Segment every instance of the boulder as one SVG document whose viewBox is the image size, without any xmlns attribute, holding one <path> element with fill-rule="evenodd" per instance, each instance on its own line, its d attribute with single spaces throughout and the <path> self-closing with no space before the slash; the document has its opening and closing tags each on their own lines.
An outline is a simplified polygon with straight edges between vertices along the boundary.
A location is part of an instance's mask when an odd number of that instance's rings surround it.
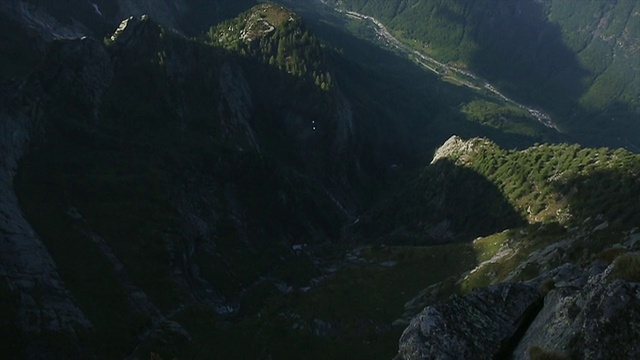
<svg viewBox="0 0 640 360">
<path fill-rule="evenodd" d="M 541 304 L 541 296 L 535 286 L 516 283 L 504 283 L 482 289 L 465 296 L 455 296 L 446 301 L 426 308 L 412 320 L 400 339 L 399 350 L 396 360 L 425 359 L 492 359 L 509 349 L 511 340 L 531 315 L 537 313 Z"/>
</svg>

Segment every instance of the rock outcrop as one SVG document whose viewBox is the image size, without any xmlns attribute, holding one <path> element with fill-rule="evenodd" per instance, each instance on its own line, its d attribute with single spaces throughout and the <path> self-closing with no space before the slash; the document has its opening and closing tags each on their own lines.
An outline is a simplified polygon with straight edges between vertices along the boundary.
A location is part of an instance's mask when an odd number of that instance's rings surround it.
<svg viewBox="0 0 640 360">
<path fill-rule="evenodd" d="M 554 279 L 555 287 L 547 293 L 542 304 L 541 295 L 534 286 L 539 280 L 523 284 L 504 283 L 481 289 L 463 297 L 455 297 L 433 306 L 428 307 L 411 321 L 400 340 L 397 360 L 426 359 L 511 359 L 525 360 L 538 359 L 544 356 L 555 359 L 635 359 L 640 357 L 640 345 L 637 341 L 640 335 L 640 283 L 628 281 L 613 275 L 614 265 L 607 266 L 600 262 L 595 262 L 585 271 L 574 265 L 566 264 L 540 277 Z"/>
<path fill-rule="evenodd" d="M 431 164 L 434 164 L 443 159 L 447 159 L 461 165 L 463 165 L 470 161 L 476 150 L 482 146 L 494 146 L 496 145 L 487 139 L 481 138 L 474 138 L 467 140 L 465 140 L 455 134 L 449 138 L 446 142 L 435 151 Z"/>
<path fill-rule="evenodd" d="M 613 264 L 605 269 L 602 263 L 596 263 L 588 270 L 565 279 L 559 278 L 555 289 L 551 290 L 546 297 L 544 306 L 527 331 L 513 354 L 513 359 L 529 360 L 532 349 L 537 348 L 554 353 L 565 354 L 567 359 L 635 359 L 640 357 L 640 345 L 637 340 L 640 336 L 640 283 L 618 279 L 612 275 Z"/>
<path fill-rule="evenodd" d="M 504 352 L 521 326 L 525 325 L 530 316 L 538 311 L 541 304 L 541 297 L 535 286 L 513 283 L 488 287 L 463 297 L 455 297 L 436 305 L 428 307 L 412 320 L 400 339 L 398 355 L 395 360 L 426 359 L 492 359 Z"/>
</svg>

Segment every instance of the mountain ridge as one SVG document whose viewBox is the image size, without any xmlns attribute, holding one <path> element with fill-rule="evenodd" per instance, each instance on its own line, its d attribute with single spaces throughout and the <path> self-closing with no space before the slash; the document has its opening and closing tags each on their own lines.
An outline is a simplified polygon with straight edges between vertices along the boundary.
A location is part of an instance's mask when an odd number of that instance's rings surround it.
<svg viewBox="0 0 640 360">
<path fill-rule="evenodd" d="M 572 351 L 578 343 L 607 335 L 592 325 L 600 321 L 616 324 L 626 313 L 595 303 L 611 290 L 634 303 L 634 255 L 640 244 L 636 230 L 639 156 L 628 151 L 566 144 L 529 144 L 546 136 L 531 127 L 511 134 L 511 125 L 532 120 L 492 97 L 440 81 L 401 58 L 342 32 L 339 17 L 304 19 L 277 4 L 261 4 L 191 39 L 149 17 L 129 16 L 116 35 L 55 40 L 48 45 L 45 58 L 25 78 L 1 82 L 0 179 L 0 232 L 2 333 L 7 336 L 6 352 L 27 358 L 45 353 L 52 358 L 212 358 L 361 358 L 394 357 L 398 338 L 402 357 L 430 343 L 431 335 L 401 336 L 438 321 L 433 311 L 467 319 L 463 307 L 487 321 L 444 329 L 459 334 L 458 350 L 470 343 L 497 344 L 500 354 Z M 516 315 L 509 306 L 496 304 L 508 293 L 546 302 L 507 334 L 483 337 L 468 327 Z M 589 333 L 557 342 L 544 334 L 545 318 L 579 325 L 553 327 L 567 333 L 585 324 Z M 596 347 L 585 347 L 585 355 L 606 354 Z M 44 264 L 44 272 L 31 272 L 34 263 Z M 616 336 L 606 336 L 607 344 L 616 342 Z M 518 299 L 515 307 L 530 308 Z M 627 333 L 636 336 L 632 321 Z"/>
</svg>

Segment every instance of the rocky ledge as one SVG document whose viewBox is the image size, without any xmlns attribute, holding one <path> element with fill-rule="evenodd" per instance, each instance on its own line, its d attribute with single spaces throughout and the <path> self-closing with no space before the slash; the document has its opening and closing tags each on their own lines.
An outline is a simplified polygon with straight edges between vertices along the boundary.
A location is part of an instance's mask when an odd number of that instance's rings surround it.
<svg viewBox="0 0 640 360">
<path fill-rule="evenodd" d="M 396 360 L 439 359 L 640 359 L 640 300 L 640 285 L 636 273 L 640 266 L 640 255 L 628 254 L 620 257 L 609 266 L 598 260 L 587 269 L 581 269 L 574 265 L 566 264 L 533 281 L 526 283 L 504 283 L 481 289 L 462 297 L 456 296 L 438 304 L 426 308 L 412 320 L 399 341 L 399 350 Z"/>
</svg>

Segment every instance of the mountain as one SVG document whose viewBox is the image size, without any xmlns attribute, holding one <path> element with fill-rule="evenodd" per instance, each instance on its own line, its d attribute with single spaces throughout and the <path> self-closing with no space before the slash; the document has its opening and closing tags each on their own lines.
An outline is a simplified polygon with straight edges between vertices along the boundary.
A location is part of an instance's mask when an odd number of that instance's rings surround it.
<svg viewBox="0 0 640 360">
<path fill-rule="evenodd" d="M 453 357 L 566 356 L 619 359 L 621 353 L 635 354 L 638 234 L 636 230 L 639 156 L 624 149 L 592 148 L 564 143 L 572 138 L 543 123 L 531 109 L 465 79 L 436 75 L 406 56 L 406 47 L 380 46 L 380 25 L 315 2 L 285 1 L 279 3 L 170 1 L 65 2 L 11 1 L 0 4 L 3 58 L 0 86 L 0 299 L 0 350 L 9 358 L 289 358 L 412 359 L 433 351 Z"/>
<path fill-rule="evenodd" d="M 489 140 L 477 138 L 465 141 L 455 135 L 436 151 L 433 161 L 416 176 L 406 181 L 401 191 L 391 194 L 361 218 L 355 229 L 365 238 L 392 237 L 383 241 L 416 241 L 437 242 L 484 236 L 518 226 L 524 223 L 556 223 L 566 227 L 580 226 L 588 222 L 597 221 L 631 229 L 639 220 L 635 215 L 637 211 L 633 194 L 640 193 L 636 179 L 640 166 L 637 155 L 621 149 L 615 150 L 582 148 L 578 145 L 537 145 L 522 151 L 502 149 Z"/>
<path fill-rule="evenodd" d="M 350 154 L 348 104 L 336 91 L 317 86 L 312 79 L 299 79 L 259 61 L 180 36 L 144 17 L 126 19 L 106 43 L 88 38 L 54 41 L 44 60 L 20 88 L 20 93 L 6 96 L 3 108 L 4 185 L 3 270 L 11 325 L 22 331 L 11 335 L 26 337 L 13 343 L 27 355 L 44 351 L 64 357 L 104 356 L 121 357 L 154 339 L 172 337 L 179 342 L 192 337 L 181 323 L 165 320 L 173 314 L 192 313 L 194 306 L 221 317 L 232 315 L 274 277 L 290 276 L 289 266 L 309 269 L 290 281 L 306 282 L 317 272 L 312 258 L 292 252 L 292 246 L 307 246 L 337 239 L 350 206 L 348 168 L 358 168 Z M 87 347 L 69 346 L 77 341 Z"/>
<path fill-rule="evenodd" d="M 193 36 L 206 30 L 211 24 L 231 17 L 255 4 L 254 0 L 240 0 L 232 2 L 183 0 L 179 1 L 153 1 L 149 0 L 139 1 L 120 0 L 116 1 L 102 0 L 89 1 L 73 0 L 63 2 L 31 0 L 7 0 L 0 3 L 0 17 L 3 29 L 0 41 L 0 51 L 10 56 L 3 56 L 0 76 L 4 78 L 24 77 L 36 64 L 46 51 L 47 43 L 54 39 L 68 39 L 89 36 L 100 39 L 110 34 L 122 20 L 132 16 L 140 17 L 145 14 L 151 16 L 154 20 L 170 29 L 179 29 L 184 35 Z"/>
<path fill-rule="evenodd" d="M 637 207 L 639 156 L 622 150 L 588 149 L 573 145 L 540 145 L 521 151 L 505 151 L 486 139 L 463 140 L 453 136 L 436 151 L 432 163 L 415 178 L 416 183 L 380 206 L 387 208 L 362 217 L 357 226 L 365 231 L 385 229 L 393 241 L 406 241 L 407 234 L 425 241 L 441 240 L 445 235 L 453 239 L 461 232 L 468 232 L 470 227 L 490 235 L 477 237 L 471 245 L 476 255 L 476 267 L 459 275 L 431 285 L 405 304 L 407 318 L 397 321 L 409 323 L 399 342 L 398 359 L 421 359 L 448 356 L 454 358 L 583 359 L 624 358 L 638 353 L 638 347 L 622 345 L 638 334 L 634 324 L 639 315 L 635 308 L 637 302 L 638 260 Z M 525 221 L 497 224 L 494 216 L 500 218 L 500 211 L 493 210 L 506 201 Z M 505 197 L 490 197 L 491 191 L 477 188 L 492 185 Z M 449 254 L 451 261 L 464 261 L 465 255 Z M 461 183 L 459 178 L 476 179 L 474 183 Z M 397 203 L 407 204 L 407 208 L 398 208 Z M 485 196 L 477 201 L 479 190 Z M 416 317 L 411 314 L 425 307 Z M 398 217 L 388 216 L 402 210 Z M 475 215 L 470 219 L 465 217 L 470 212 Z M 388 230 L 387 222 L 396 227 Z M 443 186 L 445 178 L 452 183 Z"/>
<path fill-rule="evenodd" d="M 595 0 L 584 2 L 557 0 L 481 1 L 436 0 L 418 1 L 345 0 L 327 2 L 378 18 L 409 46 L 438 60 L 481 75 L 507 94 L 525 103 L 535 105 L 550 113 L 566 133 L 577 135 L 578 140 L 591 145 L 605 142 L 614 146 L 624 146 L 636 152 L 638 140 L 626 131 L 629 127 L 636 129 L 639 110 L 640 84 L 638 61 L 638 40 L 633 34 L 637 33 L 640 20 L 638 2 L 629 0 L 615 1 Z"/>
</svg>

